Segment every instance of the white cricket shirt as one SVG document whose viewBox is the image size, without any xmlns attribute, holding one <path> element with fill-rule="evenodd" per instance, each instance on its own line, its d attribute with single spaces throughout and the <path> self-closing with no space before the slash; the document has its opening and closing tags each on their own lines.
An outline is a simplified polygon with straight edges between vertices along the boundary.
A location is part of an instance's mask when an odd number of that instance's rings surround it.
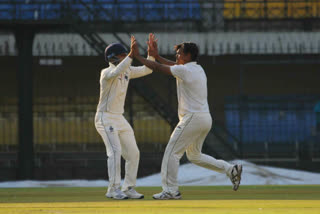
<svg viewBox="0 0 320 214">
<path fill-rule="evenodd" d="M 131 66 L 132 60 L 129 56 L 124 59 L 116 66 L 109 62 L 109 66 L 101 71 L 100 80 L 100 95 L 99 102 L 97 108 L 97 112 L 108 112 L 116 114 L 124 114 L 124 107 L 125 99 L 130 78 L 131 79 L 138 78 L 152 73 L 152 70 L 144 66 L 135 67 Z M 154 57 L 149 57 L 147 58 L 154 61 Z"/>
<path fill-rule="evenodd" d="M 178 111 L 179 115 L 183 115 L 187 113 L 204 112 L 209 112 L 209 109 L 207 99 L 207 78 L 205 73 L 202 67 L 195 62 L 190 62 L 183 65 L 175 65 L 170 67 L 171 72 L 176 79 L 177 86 L 178 106 Z"/>
</svg>

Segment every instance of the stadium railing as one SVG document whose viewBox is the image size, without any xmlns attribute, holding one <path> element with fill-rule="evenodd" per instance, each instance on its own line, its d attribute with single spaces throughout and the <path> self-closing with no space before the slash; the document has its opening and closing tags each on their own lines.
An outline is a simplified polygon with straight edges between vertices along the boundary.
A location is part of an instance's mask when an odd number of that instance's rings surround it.
<svg viewBox="0 0 320 214">
<path fill-rule="evenodd" d="M 97 148 L 103 148 L 103 144 L 99 135 L 94 126 L 94 119 L 98 97 L 94 96 L 81 96 L 77 97 L 55 96 L 49 96 L 47 97 L 35 97 L 34 108 L 33 106 L 34 145 L 37 150 L 49 149 L 54 151 L 56 150 L 68 148 L 75 151 L 81 151 L 91 145 L 98 144 Z M 135 95 L 134 102 L 132 107 L 135 112 L 132 125 L 135 132 L 135 136 L 139 146 L 146 144 L 166 144 L 169 138 L 171 131 L 171 126 L 163 118 L 153 111 L 151 107 L 139 96 Z M 0 151 L 16 151 L 18 143 L 18 132 L 17 101 L 15 98 L 2 98 L 0 106 Z M 128 109 L 126 109 L 125 117 L 131 121 Z"/>
</svg>

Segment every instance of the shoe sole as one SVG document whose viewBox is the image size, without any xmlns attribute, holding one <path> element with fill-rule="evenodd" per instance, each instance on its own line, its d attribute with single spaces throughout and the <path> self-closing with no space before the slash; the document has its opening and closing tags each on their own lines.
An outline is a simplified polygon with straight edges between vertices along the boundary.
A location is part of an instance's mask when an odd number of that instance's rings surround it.
<svg viewBox="0 0 320 214">
<path fill-rule="evenodd" d="M 116 198 L 109 196 L 105 196 L 108 198 L 116 200 L 125 200 L 130 199 L 128 197 L 122 198 Z"/>
<path fill-rule="evenodd" d="M 127 198 L 131 199 L 144 199 L 144 196 L 142 196 L 138 198 L 130 197 Z"/>
<path fill-rule="evenodd" d="M 157 198 L 153 197 L 153 199 L 158 200 L 178 200 L 182 199 L 182 197 L 170 198 Z"/>
<path fill-rule="evenodd" d="M 240 185 L 242 172 L 243 166 L 241 165 L 239 165 L 239 172 L 238 170 L 239 178 L 239 184 L 233 187 L 233 190 L 236 191 L 237 191 Z"/>
</svg>

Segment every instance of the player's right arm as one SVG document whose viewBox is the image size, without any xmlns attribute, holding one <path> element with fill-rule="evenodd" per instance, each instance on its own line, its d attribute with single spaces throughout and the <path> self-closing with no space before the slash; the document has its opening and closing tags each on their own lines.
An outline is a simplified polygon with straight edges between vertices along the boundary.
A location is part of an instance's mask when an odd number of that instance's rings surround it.
<svg viewBox="0 0 320 214">
<path fill-rule="evenodd" d="M 170 66 L 162 64 L 149 60 L 148 60 L 137 54 L 136 56 L 135 54 L 135 58 L 143 64 L 149 68 L 154 71 L 160 72 L 167 75 L 172 75 L 170 68 Z"/>
<path fill-rule="evenodd" d="M 128 56 L 124 59 L 113 69 L 109 71 L 103 73 L 103 79 L 109 79 L 114 78 L 125 72 L 128 69 L 132 62 L 132 58 Z"/>
<path fill-rule="evenodd" d="M 162 57 L 159 55 L 158 54 L 155 58 L 156 60 L 162 64 L 170 66 L 175 65 L 177 64 L 175 62 Z"/>
<path fill-rule="evenodd" d="M 158 52 L 157 42 L 155 40 L 153 43 L 153 47 L 154 49 L 150 51 L 152 53 L 149 53 L 151 57 L 152 55 L 159 63 L 170 66 L 175 65 L 176 65 L 176 62 L 170 60 L 160 56 Z"/>
</svg>

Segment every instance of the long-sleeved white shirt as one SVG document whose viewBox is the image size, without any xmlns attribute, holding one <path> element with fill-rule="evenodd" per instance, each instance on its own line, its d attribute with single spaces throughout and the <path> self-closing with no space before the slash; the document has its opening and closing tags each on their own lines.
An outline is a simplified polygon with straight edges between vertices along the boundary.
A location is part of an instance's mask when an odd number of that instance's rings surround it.
<svg viewBox="0 0 320 214">
<path fill-rule="evenodd" d="M 152 70 L 145 66 L 141 66 L 137 67 L 131 66 L 132 60 L 129 56 L 124 59 L 116 66 L 109 62 L 109 66 L 101 71 L 100 80 L 100 95 L 99 102 L 97 108 L 97 112 L 108 112 L 116 114 L 124 114 L 124 104 L 128 86 L 130 79 L 138 78 L 152 73 Z M 149 56 L 148 59 L 155 61 L 155 59 Z"/>
</svg>

